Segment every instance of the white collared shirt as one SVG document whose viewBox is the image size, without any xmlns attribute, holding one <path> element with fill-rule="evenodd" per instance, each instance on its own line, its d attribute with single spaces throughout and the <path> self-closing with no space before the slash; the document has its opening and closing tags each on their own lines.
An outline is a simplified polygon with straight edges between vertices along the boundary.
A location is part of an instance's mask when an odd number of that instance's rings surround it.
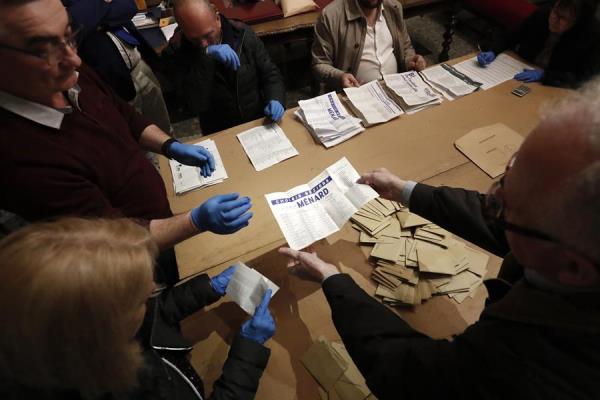
<svg viewBox="0 0 600 400">
<path fill-rule="evenodd" d="M 397 60 L 394 54 L 393 43 L 393 38 L 383 15 L 383 4 L 379 11 L 378 17 L 374 26 L 367 26 L 367 30 L 362 54 L 356 77 L 361 83 L 366 83 L 375 80 L 382 79 L 384 74 L 390 74 L 398 72 Z"/>
<path fill-rule="evenodd" d="M 0 90 L 0 107 L 15 114 L 44 126 L 59 130 L 62 124 L 63 119 L 65 115 L 73 112 L 73 105 L 76 109 L 80 110 L 78 99 L 81 88 L 76 84 L 73 88 L 69 89 L 67 93 L 68 98 L 72 106 L 68 106 L 63 108 L 54 108 L 25 99 L 21 98 Z"/>
</svg>

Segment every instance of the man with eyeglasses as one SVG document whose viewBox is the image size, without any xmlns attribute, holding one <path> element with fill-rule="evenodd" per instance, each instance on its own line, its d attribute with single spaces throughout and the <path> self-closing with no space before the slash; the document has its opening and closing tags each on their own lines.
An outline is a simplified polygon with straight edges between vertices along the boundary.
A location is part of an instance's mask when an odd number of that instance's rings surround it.
<svg viewBox="0 0 600 400">
<path fill-rule="evenodd" d="M 281 121 L 285 111 L 285 88 L 283 79 L 277 67 L 272 61 L 262 42 L 248 26 L 239 21 L 231 20 L 219 14 L 209 0 L 175 0 L 174 5 L 174 14 L 179 26 L 169 46 L 162 54 L 164 64 L 186 106 L 197 115 L 204 134 L 212 133 L 253 120 L 265 117 L 273 121 Z"/>
<path fill-rule="evenodd" d="M 383 168 L 363 175 L 358 182 L 372 186 L 382 197 L 409 205 L 411 210 L 499 256 L 504 258 L 499 278 L 486 283 L 490 298 L 478 321 L 451 341 L 431 339 L 413 329 L 399 317 L 366 293 L 346 274 L 340 273 L 335 266 L 323 261 L 313 252 L 281 248 L 280 252 L 288 257 L 293 271 L 301 272 L 320 282 L 332 310 L 333 321 L 350 354 L 365 377 L 369 387 L 378 399 L 597 399 L 600 389 L 600 118 L 600 76 L 581 92 L 572 95 L 553 107 L 526 139 L 518 153 L 509 164 L 505 175 L 486 195 L 466 190 L 431 186 L 403 180 Z"/>
<path fill-rule="evenodd" d="M 0 5 L 0 123 L 2 129 L 0 152 L 0 208 L 17 214 L 32 222 L 37 220 L 65 215 L 135 219 L 147 227 L 162 251 L 157 279 L 162 283 L 177 282 L 178 274 L 172 246 L 200 232 L 209 231 L 220 234 L 230 234 L 247 226 L 252 215 L 250 199 L 234 193 L 214 197 L 188 212 L 173 216 L 169 206 L 163 181 L 146 156 L 145 151 L 161 153 L 184 164 L 197 166 L 201 175 L 210 176 L 216 167 L 212 156 L 205 148 L 178 143 L 119 97 L 82 63 L 77 54 L 76 44 L 66 11 L 60 0 L 1 0 Z"/>
</svg>

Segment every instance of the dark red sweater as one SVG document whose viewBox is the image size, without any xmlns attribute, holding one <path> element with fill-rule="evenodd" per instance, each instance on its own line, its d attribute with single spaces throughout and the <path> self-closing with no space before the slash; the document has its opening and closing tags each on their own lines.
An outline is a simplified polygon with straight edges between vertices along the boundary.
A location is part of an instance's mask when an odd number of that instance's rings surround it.
<svg viewBox="0 0 600 400">
<path fill-rule="evenodd" d="M 159 174 L 147 159 L 138 142 L 141 133 L 151 122 L 114 94 L 89 68 L 82 66 L 78 82 L 81 88 L 79 99 L 80 111 L 74 108 L 73 113 L 65 115 L 60 130 L 47 127 L 0 108 L 0 180 L 2 188 L 0 195 L 0 208 L 13 212 L 31 221 L 51 217 L 69 215 L 75 216 L 126 217 L 145 219 L 165 218 L 172 215 L 169 207 L 163 182 Z"/>
</svg>

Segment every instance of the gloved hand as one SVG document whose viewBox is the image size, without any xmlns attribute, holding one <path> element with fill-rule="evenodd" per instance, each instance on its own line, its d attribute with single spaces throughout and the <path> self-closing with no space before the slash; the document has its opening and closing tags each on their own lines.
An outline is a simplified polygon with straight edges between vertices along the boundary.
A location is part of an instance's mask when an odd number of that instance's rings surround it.
<svg viewBox="0 0 600 400">
<path fill-rule="evenodd" d="M 199 167 L 202 177 L 209 177 L 215 170 L 215 163 L 214 158 L 210 152 L 203 147 L 194 145 L 185 144 L 178 142 L 172 142 L 168 148 L 168 152 L 172 157 L 174 159 L 184 165 L 195 166 Z"/>
<path fill-rule="evenodd" d="M 524 71 L 519 73 L 514 76 L 514 79 L 528 83 L 533 82 L 541 81 L 542 80 L 544 75 L 544 71 L 542 70 L 537 70 L 525 69 Z"/>
<path fill-rule="evenodd" d="M 219 44 L 217 45 L 209 45 L 207 48 L 207 55 L 215 59 L 229 68 L 235 71 L 239 69 L 240 65 L 240 61 L 238 56 L 236 52 L 227 44 Z"/>
<path fill-rule="evenodd" d="M 255 310 L 253 317 L 242 325 L 240 334 L 244 337 L 262 344 L 274 335 L 276 327 L 273 319 L 268 308 L 269 303 L 271 298 L 272 290 L 268 289 L 265 294 L 261 303 Z"/>
<path fill-rule="evenodd" d="M 477 61 L 479 65 L 483 67 L 491 63 L 495 60 L 496 56 L 494 52 L 492 51 L 488 51 L 486 52 L 480 52 L 477 57 Z"/>
<path fill-rule="evenodd" d="M 264 114 L 275 122 L 280 121 L 284 114 L 285 110 L 283 106 L 279 101 L 275 100 L 270 100 L 266 107 L 264 109 Z"/>
<path fill-rule="evenodd" d="M 195 208 L 191 211 L 191 218 L 194 225 L 200 232 L 209 231 L 219 234 L 231 234 L 247 226 L 253 215 L 251 212 L 247 212 L 252 206 L 250 199 L 247 197 L 239 198 L 239 193 L 229 193 L 231 194 L 218 195 L 209 199 L 199 207 Z"/>
<path fill-rule="evenodd" d="M 221 273 L 214 277 L 210 279 L 211 286 L 215 292 L 221 296 L 225 295 L 227 287 L 235 271 L 236 266 L 230 266 L 225 270 Z"/>
</svg>

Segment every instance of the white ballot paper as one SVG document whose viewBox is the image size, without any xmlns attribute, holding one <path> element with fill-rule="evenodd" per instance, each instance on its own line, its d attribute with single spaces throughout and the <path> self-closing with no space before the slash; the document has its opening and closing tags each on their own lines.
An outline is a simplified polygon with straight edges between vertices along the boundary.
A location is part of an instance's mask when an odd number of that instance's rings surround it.
<svg viewBox="0 0 600 400">
<path fill-rule="evenodd" d="M 277 124 L 273 123 L 265 126 L 260 126 L 238 134 L 237 137 L 256 170 L 261 171 L 286 159 L 290 158 L 299 154 L 297 150 L 288 139 L 283 131 Z"/>
<path fill-rule="evenodd" d="M 339 230 L 347 222 L 349 218 L 365 204 L 379 195 L 370 186 L 355 183 L 360 176 L 345 157 L 328 168 L 308 183 L 293 188 L 285 192 L 270 193 L 265 195 L 272 212 L 290 247 L 296 250 L 303 249 L 318 240 L 322 239 Z"/>
<path fill-rule="evenodd" d="M 360 119 L 354 117 L 347 112 L 335 92 L 331 92 L 308 100 L 302 100 L 298 102 L 300 108 L 294 113 L 305 126 L 316 140 L 328 148 L 340 143 L 361 132 L 364 131 Z"/>
<path fill-rule="evenodd" d="M 425 81 L 429 83 L 444 96 L 447 100 L 453 100 L 457 98 L 471 93 L 478 89 L 476 86 L 471 85 L 452 74 L 440 65 L 436 65 L 421 71 L 421 74 L 425 80 Z"/>
<path fill-rule="evenodd" d="M 213 156 L 215 163 L 215 170 L 210 177 L 203 178 L 198 167 L 184 165 L 175 160 L 169 160 L 172 173 L 175 194 L 181 194 L 194 189 L 213 185 L 221 182 L 228 178 L 225 168 L 215 142 L 211 138 L 203 141 L 194 144 L 194 145 L 203 147 L 209 151 Z"/>
<path fill-rule="evenodd" d="M 391 99 L 376 79 L 357 88 L 345 88 L 344 91 L 350 101 L 351 106 L 356 113 L 366 124 L 371 125 L 386 122 L 403 114 L 402 109 Z"/>
<path fill-rule="evenodd" d="M 392 93 L 392 97 L 408 115 L 429 107 L 435 105 L 441 104 L 441 96 L 436 93 L 423 79 L 417 71 L 408 71 L 410 72 L 384 75 L 384 80 L 386 85 Z"/>
<path fill-rule="evenodd" d="M 271 298 L 279 290 L 278 286 L 257 271 L 247 266 L 241 262 L 237 262 L 235 271 L 226 289 L 226 294 L 248 314 L 253 315 L 257 306 L 261 304 L 264 295 L 268 289 L 272 290 Z"/>
<path fill-rule="evenodd" d="M 491 63 L 483 67 L 478 64 L 476 57 L 470 59 L 462 62 L 454 66 L 456 70 L 465 74 L 475 81 L 482 83 L 481 89 L 486 90 L 504 82 L 513 79 L 514 75 L 526 69 L 532 69 L 532 67 L 516 59 L 505 53 L 502 53 Z"/>
</svg>

